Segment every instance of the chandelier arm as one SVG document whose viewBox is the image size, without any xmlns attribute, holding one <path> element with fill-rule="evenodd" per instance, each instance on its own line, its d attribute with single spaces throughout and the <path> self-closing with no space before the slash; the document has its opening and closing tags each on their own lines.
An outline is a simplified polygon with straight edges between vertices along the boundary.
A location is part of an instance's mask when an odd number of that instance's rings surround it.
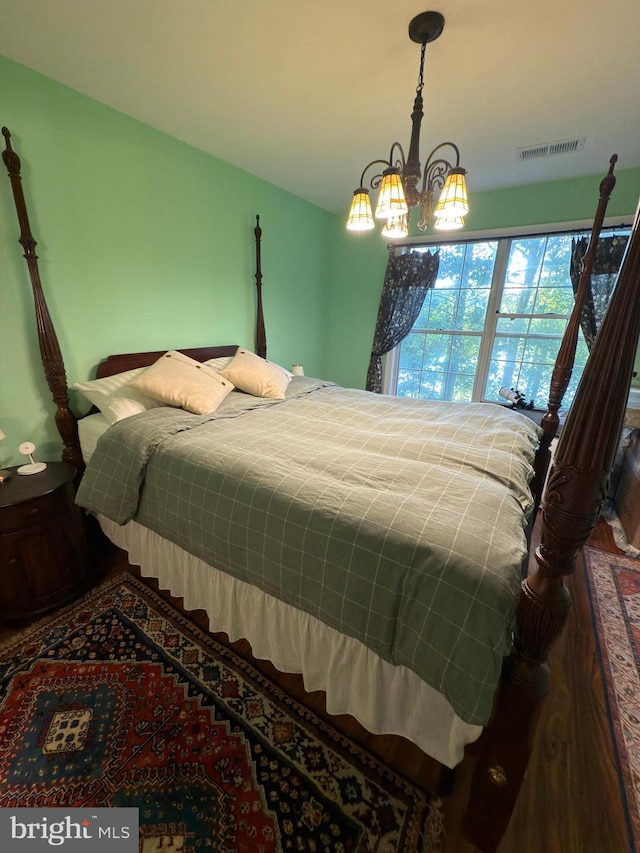
<svg viewBox="0 0 640 853">
<path fill-rule="evenodd" d="M 446 160 L 440 158 L 433 161 L 426 166 L 423 178 L 422 188 L 422 192 L 435 190 L 434 188 L 442 189 L 446 180 L 447 176 L 453 166 Z"/>
<path fill-rule="evenodd" d="M 430 153 L 425 164 L 422 185 L 422 193 L 428 190 L 433 190 L 434 186 L 442 188 L 448 174 L 452 168 L 459 168 L 460 156 L 459 150 L 456 144 L 452 142 L 443 142 L 436 146 Z M 451 163 L 443 157 L 438 157 L 434 159 L 435 154 L 441 149 L 449 147 L 455 152 L 455 163 Z"/>
<path fill-rule="evenodd" d="M 406 162 L 405 157 L 404 150 L 401 144 L 397 141 L 392 144 L 390 151 L 389 164 L 392 168 L 394 166 L 400 170 L 401 176 L 403 173 L 405 168 Z M 393 161 L 394 151 L 396 148 L 399 153 L 399 159 L 394 163 Z"/>
<path fill-rule="evenodd" d="M 391 160 L 377 159 L 367 164 L 363 170 L 360 181 L 360 187 L 364 187 L 364 181 L 366 172 L 368 171 L 370 167 L 378 164 L 383 165 L 388 168 L 392 166 Z M 370 182 L 371 189 L 375 189 L 380 185 L 381 173 L 373 177 Z M 391 150 L 393 151 L 393 145 Z"/>
<path fill-rule="evenodd" d="M 447 141 L 441 143 L 434 148 L 429 155 L 427 159 L 427 163 L 439 149 L 447 147 L 451 148 L 455 151 L 456 157 L 455 165 L 454 163 L 452 167 L 459 167 L 460 155 L 459 149 L 457 145 L 451 141 Z"/>
</svg>

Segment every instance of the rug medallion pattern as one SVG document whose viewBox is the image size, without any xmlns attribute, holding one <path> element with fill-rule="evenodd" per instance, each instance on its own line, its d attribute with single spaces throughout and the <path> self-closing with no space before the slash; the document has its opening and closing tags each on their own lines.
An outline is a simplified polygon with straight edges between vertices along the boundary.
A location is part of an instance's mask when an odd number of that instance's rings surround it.
<svg viewBox="0 0 640 853">
<path fill-rule="evenodd" d="M 224 853 L 287 851 L 403 851 L 437 850 L 441 816 L 424 795 L 289 699 L 245 662 L 200 631 L 136 579 L 123 576 L 105 584 L 56 617 L 33 627 L 0 651 L 0 807 L 103 806 L 138 806 L 143 853 L 169 848 L 175 851 L 215 850 Z"/>
</svg>

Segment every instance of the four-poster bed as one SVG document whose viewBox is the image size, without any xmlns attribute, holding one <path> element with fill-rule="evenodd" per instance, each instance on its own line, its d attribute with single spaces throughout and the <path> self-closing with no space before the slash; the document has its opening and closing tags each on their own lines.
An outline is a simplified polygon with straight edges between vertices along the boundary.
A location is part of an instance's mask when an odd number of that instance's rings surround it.
<svg viewBox="0 0 640 853">
<path fill-rule="evenodd" d="M 547 651 L 563 628 L 570 602 L 563 578 L 573 571 L 576 555 L 592 531 L 607 493 L 607 483 L 622 425 L 640 326 L 638 282 L 640 275 L 640 236 L 637 218 L 606 318 L 591 353 L 553 460 L 542 505 L 541 539 L 530 574 L 522 583 L 514 605 L 516 624 L 512 648 L 505 656 L 491 717 L 475 747 L 475 774 L 467 813 L 466 834 L 481 850 L 496 850 L 511 814 L 526 767 L 536 721 L 547 686 Z M 20 161 L 11 148 L 9 131 L 3 129 L 7 147 L 2 155 L 11 179 L 21 232 L 20 237 L 31 276 L 44 370 L 56 404 L 56 419 L 63 444 L 63 458 L 76 466 L 80 479 L 85 467 L 76 418 L 70 409 L 63 360 L 43 296 L 20 177 Z M 549 410 L 543 421 L 532 489 L 536 505 L 545 477 L 550 445 L 558 426 L 558 410 L 571 373 L 579 322 L 580 292 L 551 381 Z M 130 518 L 133 522 L 103 519 L 105 529 L 117 544 L 154 554 L 163 536 Z M 156 363 L 162 352 L 112 356 L 98 367 L 98 380 Z M 313 380 L 305 379 L 294 386 L 299 390 L 281 405 L 257 407 L 264 424 L 272 417 L 318 390 L 326 396 L 336 392 L 328 387 L 312 388 Z M 613 182 L 613 157 L 609 173 L 601 185 L 599 202 L 583 272 L 585 282 Z M 261 306 L 260 229 L 258 220 L 255 228 L 257 264 L 258 312 L 256 347 L 260 355 L 267 355 Z M 520 431 L 523 443 L 532 442 L 531 426 L 524 426 L 525 417 L 503 410 L 500 416 L 515 419 L 500 428 L 503 434 Z M 229 347 L 182 351 L 199 362 L 233 357 L 237 347 Z M 122 437 L 127 433 L 126 419 L 106 433 L 100 449 L 115 435 Z M 214 420 L 231 442 L 233 417 Z M 409 711 L 414 717 L 423 714 L 419 702 L 438 699 L 422 693 Z M 199 607 L 197 594 L 185 587 L 185 606 Z M 160 560 L 182 560 L 181 543 Z M 136 423 L 150 424 L 155 415 L 143 411 Z M 236 595 L 244 595 L 254 587 L 234 584 Z M 161 406 L 162 418 L 182 417 Z M 506 489 L 512 497 L 519 487 L 510 479 Z M 409 689 L 417 688 L 416 674 L 412 669 Z M 183 421 L 176 421 L 171 434 L 182 431 Z M 379 665 L 375 653 L 364 665 Z M 426 431 L 423 444 L 437 443 Z M 462 742 L 474 740 L 467 730 Z M 199 561 L 200 580 L 206 563 Z M 400 668 L 387 662 L 392 674 Z"/>
</svg>

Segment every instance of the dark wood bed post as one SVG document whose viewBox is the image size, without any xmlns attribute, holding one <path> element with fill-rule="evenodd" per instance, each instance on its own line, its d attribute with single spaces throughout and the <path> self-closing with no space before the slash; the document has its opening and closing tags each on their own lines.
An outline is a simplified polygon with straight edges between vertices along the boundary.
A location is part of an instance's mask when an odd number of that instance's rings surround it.
<svg viewBox="0 0 640 853">
<path fill-rule="evenodd" d="M 256 335 L 255 340 L 256 354 L 266 359 L 267 348 L 266 347 L 266 337 L 263 313 L 262 294 L 261 248 L 261 242 L 262 230 L 259 223 L 261 218 L 256 214 L 256 225 L 254 231 L 256 246 L 256 271 L 255 276 L 256 280 L 257 298 Z"/>
<path fill-rule="evenodd" d="M 578 287 L 574 302 L 574 307 L 562 340 L 551 377 L 547 411 L 541 421 L 543 432 L 536 458 L 534 480 L 532 488 L 537 507 L 542 497 L 542 492 L 550 462 L 550 446 L 558 431 L 559 423 L 559 412 L 572 375 L 581 321 L 581 316 L 592 271 L 599 237 L 609 200 L 615 186 L 616 180 L 613 173 L 618 157 L 615 153 L 611 158 L 608 172 L 599 185 L 599 199 L 592 227 L 588 248 L 583 258 Z"/>
<path fill-rule="evenodd" d="M 522 584 L 516 612 L 517 627 L 513 650 L 505 664 L 492 719 L 482 736 L 467 814 L 466 836 L 483 851 L 496 851 L 510 817 L 525 771 L 542 702 L 548 687 L 547 652 L 564 628 L 571 600 L 563 579 L 573 573 L 579 552 L 593 531 L 607 495 L 609 479 L 621 433 L 640 330 L 640 212 L 638 212 L 608 310 L 589 357 L 551 465 L 542 508 L 540 546 L 536 549 L 534 566 Z"/>
<path fill-rule="evenodd" d="M 21 164 L 18 156 L 11 147 L 11 134 L 7 128 L 3 126 L 2 131 L 6 144 L 2 157 L 8 172 L 13 192 L 20 229 L 19 241 L 23 248 L 30 276 L 33 293 L 40 351 L 46 380 L 56 405 L 55 421 L 63 443 L 62 460 L 75 465 L 79 476 L 85 468 L 80 448 L 76 418 L 69 408 L 69 402 L 65 367 L 58 341 L 50 316 L 42 288 L 35 249 L 37 244 L 31 233 L 23 190 L 20 172 Z"/>
</svg>

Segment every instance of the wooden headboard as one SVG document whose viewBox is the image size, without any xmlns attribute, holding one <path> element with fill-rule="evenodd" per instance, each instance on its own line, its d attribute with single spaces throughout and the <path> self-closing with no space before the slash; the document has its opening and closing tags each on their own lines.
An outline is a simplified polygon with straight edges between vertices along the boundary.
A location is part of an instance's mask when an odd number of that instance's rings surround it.
<svg viewBox="0 0 640 853">
<path fill-rule="evenodd" d="M 148 367 L 165 354 L 166 350 L 159 351 L 110 355 L 99 364 L 96 371 L 96 378 L 102 378 L 140 367 Z M 199 362 L 203 362 L 213 358 L 232 356 L 236 353 L 239 345 L 225 345 L 223 346 L 183 349 L 179 351 Z"/>
</svg>

